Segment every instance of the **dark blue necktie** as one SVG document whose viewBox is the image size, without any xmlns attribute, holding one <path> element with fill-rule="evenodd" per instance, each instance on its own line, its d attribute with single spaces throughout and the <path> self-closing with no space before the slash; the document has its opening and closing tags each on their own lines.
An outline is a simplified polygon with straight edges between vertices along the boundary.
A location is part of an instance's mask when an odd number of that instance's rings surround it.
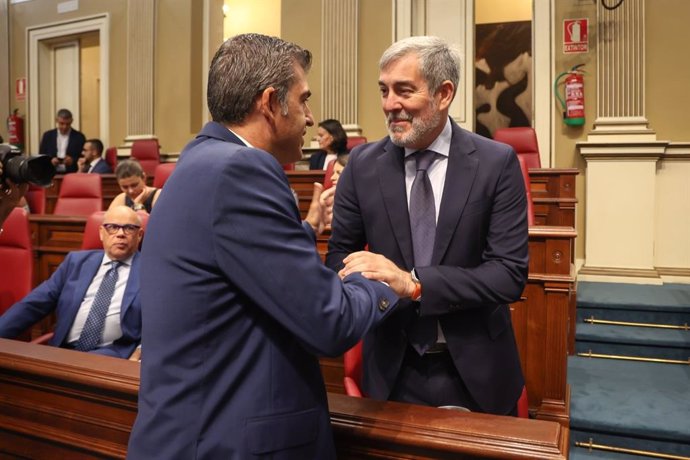
<svg viewBox="0 0 690 460">
<path fill-rule="evenodd" d="M 435 203 L 432 186 L 428 176 L 427 170 L 435 158 L 435 152 L 426 150 L 415 153 L 416 165 L 416 174 L 410 192 L 410 225 L 412 237 L 414 254 L 414 267 L 423 267 L 431 265 L 436 229 Z M 435 343 L 437 338 L 436 317 L 419 317 L 414 322 L 408 332 L 410 343 L 419 354 L 423 355 L 429 347 Z"/>
<path fill-rule="evenodd" d="M 95 349 L 100 342 L 103 333 L 106 316 L 111 303 L 118 277 L 117 269 L 122 263 L 118 261 L 113 261 L 110 269 L 106 272 L 97 292 L 81 333 L 74 349 L 81 351 L 89 351 Z"/>
</svg>

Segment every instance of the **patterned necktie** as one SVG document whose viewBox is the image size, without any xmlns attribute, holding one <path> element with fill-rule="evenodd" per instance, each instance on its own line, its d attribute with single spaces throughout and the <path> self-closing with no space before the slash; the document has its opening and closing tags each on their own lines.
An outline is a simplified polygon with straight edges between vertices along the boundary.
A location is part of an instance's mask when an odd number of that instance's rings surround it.
<svg viewBox="0 0 690 460">
<path fill-rule="evenodd" d="M 431 183 L 427 174 L 427 170 L 435 158 L 435 152 L 427 150 L 415 153 L 416 165 L 417 172 L 410 191 L 410 207 L 409 212 L 414 254 L 414 261 L 415 267 L 424 267 L 430 265 L 433 251 L 436 229 L 435 202 Z M 435 317 L 421 317 L 416 319 L 409 330 L 409 342 L 419 354 L 423 355 L 429 347 L 435 343 L 437 338 L 437 321 Z"/>
<path fill-rule="evenodd" d="M 121 264 L 119 261 L 113 261 L 110 269 L 106 272 L 97 292 L 80 336 L 74 348 L 80 351 L 89 351 L 95 349 L 101 341 L 105 322 L 106 315 L 110 306 L 118 278 L 118 269 Z"/>
</svg>

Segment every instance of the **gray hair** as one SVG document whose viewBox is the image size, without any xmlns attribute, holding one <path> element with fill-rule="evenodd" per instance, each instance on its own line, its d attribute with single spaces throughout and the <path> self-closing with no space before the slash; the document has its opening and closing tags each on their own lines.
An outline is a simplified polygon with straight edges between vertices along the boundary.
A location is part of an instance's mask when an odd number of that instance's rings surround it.
<svg viewBox="0 0 690 460">
<path fill-rule="evenodd" d="M 436 93 L 444 81 L 449 80 L 454 84 L 454 97 L 458 90 L 461 60 L 459 51 L 440 38 L 432 36 L 414 36 L 400 40 L 389 47 L 383 54 L 379 62 L 379 69 L 383 70 L 393 63 L 410 54 L 416 54 L 419 59 L 420 71 L 429 88 L 430 93 Z"/>
<path fill-rule="evenodd" d="M 275 88 L 283 114 L 287 115 L 287 95 L 294 78 L 294 65 L 298 64 L 307 72 L 311 65 L 311 53 L 295 44 L 277 38 L 254 33 L 235 36 L 224 42 L 215 54 L 210 67 L 208 79 L 207 98 L 208 107 L 214 121 L 229 124 L 241 123 L 251 111 L 256 97 L 269 87 Z"/>
</svg>

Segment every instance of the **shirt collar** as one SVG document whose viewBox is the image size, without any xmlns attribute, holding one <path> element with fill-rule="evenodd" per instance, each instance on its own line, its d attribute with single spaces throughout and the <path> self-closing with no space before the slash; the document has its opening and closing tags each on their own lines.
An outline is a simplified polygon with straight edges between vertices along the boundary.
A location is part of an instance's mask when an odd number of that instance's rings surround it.
<svg viewBox="0 0 690 460">
<path fill-rule="evenodd" d="M 431 150 L 438 154 L 448 157 L 449 155 L 452 133 L 452 129 L 449 116 L 446 120 L 446 123 L 442 131 L 436 139 L 426 148 L 423 150 Z M 419 150 L 405 147 L 405 158 Z"/>
<path fill-rule="evenodd" d="M 232 130 L 233 129 L 227 128 L 228 130 L 238 138 L 248 147 L 254 148 L 254 146 L 252 145 L 245 139 L 237 133 Z"/>
<path fill-rule="evenodd" d="M 110 265 L 113 261 L 113 259 L 110 259 L 106 253 L 104 252 L 101 264 L 99 265 Z M 123 265 L 131 266 L 132 262 L 133 257 L 134 259 L 134 254 L 131 255 L 131 256 L 126 259 L 118 261 Z"/>
</svg>

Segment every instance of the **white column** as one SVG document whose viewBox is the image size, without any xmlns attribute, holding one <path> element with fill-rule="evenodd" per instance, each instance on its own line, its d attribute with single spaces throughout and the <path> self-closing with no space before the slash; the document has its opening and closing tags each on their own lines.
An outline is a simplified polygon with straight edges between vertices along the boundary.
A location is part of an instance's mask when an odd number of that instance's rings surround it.
<svg viewBox="0 0 690 460">
<path fill-rule="evenodd" d="M 154 131 L 154 66 L 155 16 L 155 0 L 127 0 L 127 35 L 128 39 L 127 48 L 127 136 L 125 140 L 126 146 L 130 146 L 134 140 L 155 138 Z"/>
<path fill-rule="evenodd" d="M 323 92 L 321 113 L 324 119 L 331 118 L 339 120 L 348 133 L 361 134 L 361 129 L 358 124 L 357 109 L 357 73 L 358 35 L 358 6 L 359 0 L 322 0 L 322 84 Z"/>
<path fill-rule="evenodd" d="M 597 9 L 597 87 L 598 91 L 597 108 L 597 116 L 593 135 L 631 134 L 639 140 L 643 135 L 648 141 L 655 139 L 654 132 L 649 129 L 645 111 L 645 0 L 626 0 L 617 9 L 609 10 L 599 3 Z"/>
</svg>

